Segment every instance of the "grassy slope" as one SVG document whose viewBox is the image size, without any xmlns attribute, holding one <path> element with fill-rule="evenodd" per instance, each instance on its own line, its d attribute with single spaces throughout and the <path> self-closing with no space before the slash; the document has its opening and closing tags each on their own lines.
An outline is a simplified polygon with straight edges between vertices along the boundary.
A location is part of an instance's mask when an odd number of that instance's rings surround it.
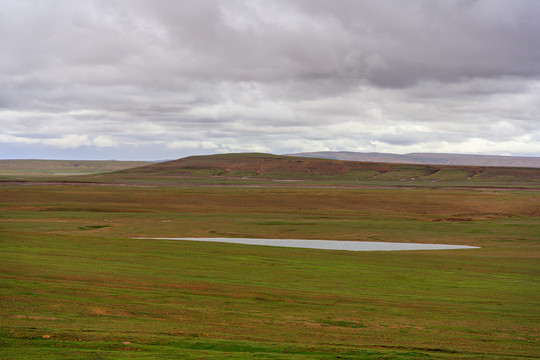
<svg viewBox="0 0 540 360">
<path fill-rule="evenodd" d="M 460 154 L 430 153 L 411 153 L 407 154 L 375 153 L 341 152 L 323 151 L 321 152 L 313 152 L 294 154 L 293 155 L 305 157 L 312 157 L 342 160 L 401 163 L 414 164 L 433 164 L 456 165 L 488 166 L 503 167 L 507 166 L 516 167 L 540 167 L 540 158 L 536 157 L 510 156 L 500 156 L 482 155 Z"/>
<path fill-rule="evenodd" d="M 438 189 L 319 189 L 79 186 L 61 185 L 5 186 L 0 187 L 0 302 L 0 355 L 7 359 L 140 359 L 158 358 L 217 359 L 221 358 L 312 359 L 435 358 L 538 358 L 538 278 L 540 193 L 533 191 L 493 191 Z M 229 236 L 431 242 L 479 245 L 482 249 L 447 251 L 401 252 L 343 252 L 247 246 L 243 245 L 130 239 L 135 236 Z"/>
<path fill-rule="evenodd" d="M 49 176 L 57 174 L 66 175 L 72 174 L 76 175 L 83 174 L 92 174 L 109 172 L 147 165 L 152 163 L 141 161 L 95 161 L 73 160 L 0 160 L 0 179 L 9 179 L 13 177 L 21 178 Z"/>
<path fill-rule="evenodd" d="M 165 180 L 174 179 L 178 180 L 195 179 L 214 180 L 243 179 L 244 183 L 254 180 L 268 179 L 275 180 L 304 180 L 340 184 L 379 184 L 424 185 L 480 186 L 489 185 L 540 187 L 540 168 L 515 168 L 471 166 L 417 165 L 359 162 L 271 155 L 254 153 L 252 154 L 227 154 L 207 156 L 196 156 L 140 167 L 124 170 L 112 175 L 108 175 L 105 179 L 114 180 L 140 179 Z"/>
</svg>

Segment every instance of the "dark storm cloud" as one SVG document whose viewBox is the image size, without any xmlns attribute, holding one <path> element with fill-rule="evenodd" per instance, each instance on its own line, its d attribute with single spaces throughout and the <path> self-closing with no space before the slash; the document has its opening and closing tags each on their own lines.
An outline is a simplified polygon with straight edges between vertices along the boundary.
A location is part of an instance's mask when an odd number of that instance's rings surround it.
<svg viewBox="0 0 540 360">
<path fill-rule="evenodd" d="M 495 0 L 331 1 L 315 0 L 275 1 L 208 1 L 90 0 L 73 2 L 53 0 L 39 2 L 0 0 L 0 83 L 0 143 L 75 149 L 81 147 L 108 149 L 125 146 L 148 146 L 157 158 L 198 151 L 269 151 L 274 153 L 308 150 L 405 151 L 453 151 L 540 154 L 540 45 L 538 41 L 540 2 L 533 0 Z M 164 153 L 154 152 L 161 146 Z"/>
</svg>

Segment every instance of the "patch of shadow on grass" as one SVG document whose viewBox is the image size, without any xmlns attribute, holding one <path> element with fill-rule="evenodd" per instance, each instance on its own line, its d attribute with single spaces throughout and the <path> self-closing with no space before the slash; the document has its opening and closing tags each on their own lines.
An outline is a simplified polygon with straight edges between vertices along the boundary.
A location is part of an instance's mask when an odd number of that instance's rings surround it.
<svg viewBox="0 0 540 360">
<path fill-rule="evenodd" d="M 89 225 L 87 226 L 82 226 L 77 228 L 80 230 L 87 230 L 98 229 L 103 228 L 110 227 L 110 225 Z"/>
<path fill-rule="evenodd" d="M 364 328 L 367 326 L 363 324 L 358 322 L 340 320 L 323 319 L 318 321 L 322 326 L 342 327 L 353 328 Z"/>
<path fill-rule="evenodd" d="M 290 225 L 288 226 L 295 225 L 315 225 L 318 223 L 312 222 L 296 222 L 278 221 L 260 221 L 262 222 L 257 222 L 254 224 L 259 225 Z"/>
</svg>

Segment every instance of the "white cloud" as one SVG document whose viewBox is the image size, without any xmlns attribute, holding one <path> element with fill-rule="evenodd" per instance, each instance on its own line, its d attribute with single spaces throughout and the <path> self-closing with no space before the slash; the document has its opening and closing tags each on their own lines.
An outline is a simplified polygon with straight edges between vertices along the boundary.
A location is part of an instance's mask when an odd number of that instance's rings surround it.
<svg viewBox="0 0 540 360">
<path fill-rule="evenodd" d="M 73 149 L 106 154 L 125 147 L 152 149 L 147 158 L 158 159 L 177 154 L 235 151 L 266 151 L 276 153 L 319 150 L 383 151 L 457 151 L 539 155 L 540 130 L 540 48 L 538 44 L 540 2 L 533 0 L 428 1 L 412 0 L 403 5 L 387 0 L 373 2 L 346 0 L 337 2 L 304 0 L 175 2 L 142 0 L 85 0 L 74 2 L 55 0 L 43 4 L 25 0 L 16 1 L 0 0 L 0 42 L 4 48 L 0 55 L 0 143 L 35 149 L 63 150 L 67 158 Z M 0 154 L 12 158 L 18 154 Z"/>
<path fill-rule="evenodd" d="M 40 138 L 20 137 L 9 135 L 0 135 L 0 141 L 6 143 L 31 144 L 38 144 L 45 145 L 49 146 L 53 148 L 66 149 L 73 149 L 84 146 L 88 146 L 92 144 L 92 143 L 86 135 L 69 134 L 61 137 L 51 138 Z"/>
<path fill-rule="evenodd" d="M 87 135 L 68 134 L 60 138 L 44 139 L 42 142 L 43 144 L 62 149 L 72 149 L 77 148 L 83 146 L 87 146 L 91 144 Z"/>
<path fill-rule="evenodd" d="M 205 149 L 215 150 L 219 149 L 219 145 L 218 145 L 211 141 L 201 141 L 183 140 L 178 141 L 174 141 L 166 143 L 166 146 L 171 149 Z"/>
<path fill-rule="evenodd" d="M 118 142 L 114 140 L 108 136 L 99 135 L 92 140 L 92 144 L 98 147 L 113 147 L 118 146 Z"/>
<path fill-rule="evenodd" d="M 494 155 L 509 155 L 532 154 L 540 153 L 540 142 L 528 136 L 523 136 L 501 141 L 492 141 L 476 137 L 467 138 L 466 140 L 452 142 L 448 141 L 430 141 L 420 142 L 409 145 L 396 145 L 379 141 L 372 141 L 372 147 L 373 151 L 383 152 L 398 153 L 430 152 L 439 153 L 475 154 Z"/>
</svg>

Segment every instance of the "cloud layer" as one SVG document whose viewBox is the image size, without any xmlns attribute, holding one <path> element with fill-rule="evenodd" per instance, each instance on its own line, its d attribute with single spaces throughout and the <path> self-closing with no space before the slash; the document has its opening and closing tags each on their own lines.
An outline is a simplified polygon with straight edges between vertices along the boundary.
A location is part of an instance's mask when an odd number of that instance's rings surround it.
<svg viewBox="0 0 540 360">
<path fill-rule="evenodd" d="M 413 0 L 403 3 L 389 0 L 369 1 L 354 0 L 236 1 L 99 0 L 67 1 L 0 0 L 0 81 L 0 158 L 24 157 L 154 159 L 175 158 L 191 154 L 246 151 L 281 153 L 304 151 L 335 150 L 397 152 L 449 152 L 540 156 L 540 21 L 540 2 L 533 0 Z"/>
</svg>

